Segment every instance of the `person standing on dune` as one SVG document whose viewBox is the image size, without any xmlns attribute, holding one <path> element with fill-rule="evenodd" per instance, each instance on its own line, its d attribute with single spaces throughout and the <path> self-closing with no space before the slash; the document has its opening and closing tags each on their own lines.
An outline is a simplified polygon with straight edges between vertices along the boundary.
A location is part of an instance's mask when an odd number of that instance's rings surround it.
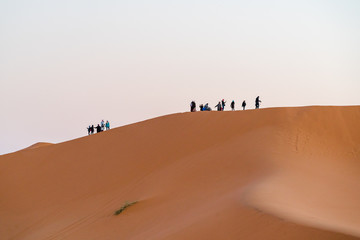
<svg viewBox="0 0 360 240">
<path fill-rule="evenodd" d="M 230 105 L 233 112 L 235 109 L 235 104 L 234 99 L 231 103 L 231 105 Z"/>
<path fill-rule="evenodd" d="M 110 129 L 110 125 L 108 119 L 105 124 L 106 130 L 109 130 Z"/>
<path fill-rule="evenodd" d="M 105 125 L 104 120 L 102 120 L 101 123 L 101 131 L 104 131 Z"/>
<path fill-rule="evenodd" d="M 101 131 L 101 126 L 98 124 L 96 128 L 96 133 L 100 133 L 102 130 Z"/>
<path fill-rule="evenodd" d="M 221 111 L 224 111 L 226 101 L 223 100 L 225 99 L 222 99 L 221 104 L 221 109 L 222 107 Z"/>
<path fill-rule="evenodd" d="M 259 100 L 259 96 L 258 95 L 255 101 L 255 105 L 256 109 L 259 109 L 259 107 L 261 100 Z"/>
<path fill-rule="evenodd" d="M 191 112 L 195 112 L 196 110 L 196 104 L 193 100 L 190 105 L 191 110 L 190 108 Z"/>
<path fill-rule="evenodd" d="M 245 110 L 246 105 L 246 101 L 244 100 L 242 104 L 243 110 Z"/>
<path fill-rule="evenodd" d="M 221 102 L 217 102 L 219 103 L 214 107 L 217 108 L 217 111 L 222 111 Z"/>
</svg>

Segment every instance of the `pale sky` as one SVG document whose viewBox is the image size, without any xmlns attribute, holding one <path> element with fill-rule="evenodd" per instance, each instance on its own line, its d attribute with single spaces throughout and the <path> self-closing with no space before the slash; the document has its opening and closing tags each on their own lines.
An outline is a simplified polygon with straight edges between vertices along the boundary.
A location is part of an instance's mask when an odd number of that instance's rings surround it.
<svg viewBox="0 0 360 240">
<path fill-rule="evenodd" d="M 98 124 L 102 119 L 110 121 L 112 128 L 167 114 L 189 111 L 190 100 L 195 100 L 197 105 L 208 102 L 212 108 L 223 98 L 228 101 L 227 110 L 231 101 L 235 100 L 237 109 L 245 99 L 249 108 L 254 108 L 254 100 L 259 94 L 263 108 L 272 107 L 318 105 L 360 105 L 360 0 L 260 0 L 254 1 L 246 0 L 189 0 L 175 1 L 167 0 L 139 1 L 104 0 L 100 1 L 82 0 L 0 0 L 0 105 L 1 115 L 0 154 L 18 150 L 38 142 L 58 143 L 87 135 L 86 127 L 90 124 Z"/>
</svg>

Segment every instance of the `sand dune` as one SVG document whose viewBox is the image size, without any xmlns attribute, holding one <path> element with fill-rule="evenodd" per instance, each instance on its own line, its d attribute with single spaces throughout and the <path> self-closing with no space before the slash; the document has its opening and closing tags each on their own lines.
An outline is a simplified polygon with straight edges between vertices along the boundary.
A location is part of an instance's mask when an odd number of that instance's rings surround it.
<svg viewBox="0 0 360 240">
<path fill-rule="evenodd" d="M 36 143 L 32 145 L 25 149 L 32 149 L 42 147 L 48 146 L 53 144 L 51 143 L 43 142 L 40 142 Z"/>
<path fill-rule="evenodd" d="M 175 114 L 149 120 L 63 143 L 37 148 L 30 148 L 14 153 L 0 156 L 0 239 L 128 239 L 133 240 L 172 239 L 360 239 L 360 114 L 360 106 L 348 107 L 318 107 L 282 108 L 227 112 L 203 112 Z M 113 215 L 127 201 L 137 203 L 127 208 L 118 216 Z"/>
</svg>

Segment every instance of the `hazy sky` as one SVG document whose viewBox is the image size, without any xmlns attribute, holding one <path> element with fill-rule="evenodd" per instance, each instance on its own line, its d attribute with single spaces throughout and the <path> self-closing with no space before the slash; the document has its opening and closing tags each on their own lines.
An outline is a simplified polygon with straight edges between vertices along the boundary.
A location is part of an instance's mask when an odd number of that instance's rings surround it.
<svg viewBox="0 0 360 240">
<path fill-rule="evenodd" d="M 191 99 L 201 103 L 209 102 L 212 108 L 222 97 L 228 101 L 235 100 L 238 108 L 242 100 L 246 99 L 249 107 L 253 109 L 255 97 L 259 95 L 263 102 L 262 107 L 300 106 L 307 105 L 360 105 L 360 0 L 260 0 L 254 1 L 246 0 L 184 0 L 180 1 L 162 0 L 145 1 L 135 0 L 128 1 L 114 0 L 93 1 L 89 0 L 0 0 L 0 105 L 1 115 L 0 154 L 18 150 L 40 141 L 55 143 L 87 135 L 87 125 L 100 123 L 101 119 L 110 121 L 112 128 L 166 114 L 188 111 Z"/>
</svg>

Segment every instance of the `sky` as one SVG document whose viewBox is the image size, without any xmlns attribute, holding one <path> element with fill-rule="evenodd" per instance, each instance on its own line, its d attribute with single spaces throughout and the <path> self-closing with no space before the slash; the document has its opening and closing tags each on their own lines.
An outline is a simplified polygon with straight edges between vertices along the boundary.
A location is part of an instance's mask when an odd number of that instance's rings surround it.
<svg viewBox="0 0 360 240">
<path fill-rule="evenodd" d="M 360 105 L 360 0 L 255 0 L 184 0 L 180 1 L 164 0 L 145 1 L 141 0 L 124 1 L 120 0 L 0 0 L 0 122 L 3 127 L 0 136 L 0 154 L 16 151 L 38 142 L 58 143 L 87 135 L 87 125 L 98 124 L 102 119 L 109 120 L 111 127 L 117 127 L 168 114 L 189 111 L 189 104 L 193 99 L 198 104 L 208 102 L 212 108 L 223 98 L 229 103 L 234 100 L 238 109 L 243 100 L 247 101 L 249 109 L 254 108 L 254 98 L 259 95 L 262 102 L 261 108 L 318 105 Z"/>
</svg>

